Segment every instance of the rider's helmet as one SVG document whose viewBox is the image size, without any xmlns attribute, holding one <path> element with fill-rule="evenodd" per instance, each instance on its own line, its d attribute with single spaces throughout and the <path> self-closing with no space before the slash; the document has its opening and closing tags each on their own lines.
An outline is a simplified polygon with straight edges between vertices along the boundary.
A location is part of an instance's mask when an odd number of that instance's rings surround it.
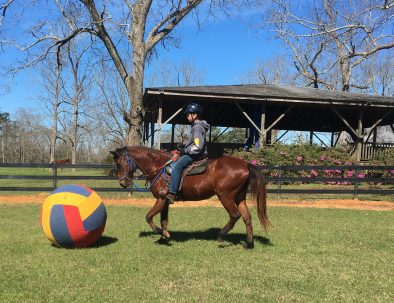
<svg viewBox="0 0 394 303">
<path fill-rule="evenodd" d="M 197 103 L 192 103 L 188 104 L 184 112 L 184 114 L 195 113 L 199 115 L 203 114 L 202 113 L 202 107 Z"/>
</svg>

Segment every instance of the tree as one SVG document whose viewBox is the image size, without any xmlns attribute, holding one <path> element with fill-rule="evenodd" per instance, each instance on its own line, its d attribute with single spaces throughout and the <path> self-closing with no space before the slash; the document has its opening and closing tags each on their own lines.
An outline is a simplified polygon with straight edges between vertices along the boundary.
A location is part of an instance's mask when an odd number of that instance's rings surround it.
<svg viewBox="0 0 394 303">
<path fill-rule="evenodd" d="M 394 17 L 394 6 L 392 1 L 372 0 L 361 0 L 355 1 L 351 0 L 341 1 L 336 0 L 304 1 L 298 6 L 289 0 L 273 0 L 274 7 L 270 20 L 277 34 L 289 47 L 293 54 L 294 64 L 299 72 L 305 79 L 308 85 L 316 87 L 322 85 L 329 89 L 337 88 L 344 91 L 348 91 L 352 88 L 364 88 L 354 81 L 354 70 L 358 68 L 374 55 L 394 47 L 394 41 L 392 33 L 392 21 Z"/>
<path fill-rule="evenodd" d="M 12 120 L 11 122 L 9 113 L 4 112 L 0 112 L 0 125 L 1 143 L 2 161 L 3 163 L 6 162 L 6 144 L 8 131 L 10 127 Z"/>
<path fill-rule="evenodd" d="M 57 52 L 70 41 L 81 35 L 88 35 L 96 37 L 102 42 L 118 73 L 126 89 L 129 103 L 127 110 L 123 113 L 123 117 L 127 123 L 128 127 L 126 131 L 127 143 L 133 145 L 140 144 L 143 115 L 142 101 L 145 64 L 158 43 L 174 42 L 169 35 L 187 15 L 200 4 L 202 0 L 155 1 L 151 0 L 137 0 L 133 2 L 126 1 L 121 9 L 118 2 L 114 4 L 110 1 L 102 1 L 98 4 L 92 0 L 73 0 L 65 1 L 55 0 L 56 4 L 62 19 L 68 26 L 70 30 L 64 35 L 57 31 L 56 20 L 51 16 L 30 28 L 34 39 L 30 39 L 24 44 L 9 40 L 3 40 L 1 44 L 15 47 L 26 53 L 27 61 L 19 67 L 28 67 L 47 57 L 52 50 Z M 11 8 L 7 5 L 3 12 Z"/>
</svg>

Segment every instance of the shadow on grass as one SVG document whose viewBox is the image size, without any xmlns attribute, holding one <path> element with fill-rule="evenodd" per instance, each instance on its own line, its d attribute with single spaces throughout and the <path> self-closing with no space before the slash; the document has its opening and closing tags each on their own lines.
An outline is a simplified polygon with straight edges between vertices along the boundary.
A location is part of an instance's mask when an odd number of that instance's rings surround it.
<svg viewBox="0 0 394 303">
<path fill-rule="evenodd" d="M 219 228 L 209 228 L 211 229 L 204 230 L 187 232 L 185 231 L 172 231 L 170 240 L 177 242 L 186 242 L 192 240 L 209 240 L 216 241 L 218 237 L 220 230 Z M 224 241 L 229 242 L 235 245 L 242 243 L 246 241 L 246 234 L 236 233 L 232 233 L 230 232 L 224 237 Z M 272 246 L 272 244 L 268 238 L 261 236 L 254 236 L 254 241 L 265 245 Z M 142 231 L 139 235 L 141 237 L 149 237 L 157 234 L 151 232 Z"/>
<path fill-rule="evenodd" d="M 113 244 L 117 242 L 118 240 L 117 238 L 106 236 L 101 236 L 96 242 L 88 247 L 89 248 L 97 248 Z"/>
<path fill-rule="evenodd" d="M 55 248 L 64 249 L 83 249 L 98 248 L 113 244 L 114 242 L 115 244 L 118 240 L 117 238 L 106 236 L 101 236 L 96 242 L 92 244 L 87 247 L 82 248 L 66 247 L 60 247 L 52 243 L 51 246 Z"/>
</svg>

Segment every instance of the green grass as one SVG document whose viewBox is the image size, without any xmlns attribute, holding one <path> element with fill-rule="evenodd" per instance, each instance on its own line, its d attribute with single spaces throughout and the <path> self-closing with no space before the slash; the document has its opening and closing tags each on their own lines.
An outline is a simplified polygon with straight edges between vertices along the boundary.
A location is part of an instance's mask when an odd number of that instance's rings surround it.
<svg viewBox="0 0 394 303">
<path fill-rule="evenodd" d="M 255 249 L 247 251 L 240 247 L 245 238 L 245 230 L 242 221 L 238 222 L 234 230 L 230 232 L 225 246 L 220 249 L 215 241 L 218 231 L 227 222 L 227 215 L 224 209 L 207 207 L 193 208 L 175 208 L 170 210 L 170 223 L 173 239 L 168 247 L 155 244 L 158 237 L 150 232 L 144 217 L 149 208 L 125 206 L 107 206 L 108 217 L 106 231 L 96 247 L 76 250 L 62 249 L 51 246 L 41 230 L 38 205 L 0 205 L 0 302 L 393 302 L 394 212 L 283 208 L 269 208 L 270 219 L 275 226 L 266 237 L 257 223 L 255 209 L 252 209 L 256 238 Z"/>
</svg>

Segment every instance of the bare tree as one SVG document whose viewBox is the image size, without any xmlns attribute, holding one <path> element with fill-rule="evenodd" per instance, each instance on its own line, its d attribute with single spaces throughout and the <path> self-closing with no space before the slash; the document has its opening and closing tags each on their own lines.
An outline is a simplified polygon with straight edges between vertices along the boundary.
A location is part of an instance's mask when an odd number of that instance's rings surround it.
<svg viewBox="0 0 394 303">
<path fill-rule="evenodd" d="M 293 53 L 294 63 L 299 73 L 315 87 L 322 85 L 331 90 L 339 86 L 340 90 L 349 91 L 351 87 L 364 88 L 358 84 L 352 81 L 353 71 L 361 65 L 369 58 L 377 53 L 394 47 L 394 40 L 391 27 L 394 17 L 394 7 L 391 1 L 371 0 L 348 0 L 344 1 L 332 0 L 326 0 L 302 2 L 299 7 L 289 0 L 272 0 L 275 8 L 270 20 L 278 36 L 289 46 Z M 339 83 L 335 83 L 335 73 L 339 73 Z"/>
<path fill-rule="evenodd" d="M 34 53 L 21 67 L 28 67 L 47 57 L 50 52 L 58 50 L 79 35 L 88 34 L 97 37 L 103 44 L 125 86 L 128 96 L 128 109 L 122 114 L 128 125 L 126 132 L 128 144 L 140 144 L 143 113 L 142 104 L 143 84 L 145 65 L 149 56 L 154 50 L 158 43 L 175 42 L 169 35 L 186 16 L 202 2 L 202 0 L 155 1 L 149 0 L 124 1 L 124 6 L 119 8 L 119 3 L 114 4 L 110 1 L 101 1 L 98 6 L 93 0 L 73 0 L 65 1 L 55 0 L 61 16 L 70 29 L 65 36 L 57 33 L 55 23 L 51 16 L 31 28 L 31 32 L 35 39 L 31 39 L 25 44 L 21 44 L 16 41 L 6 40 L 1 41 L 2 45 L 12 46 L 24 52 Z M 223 0 L 218 2 L 228 2 Z"/>
</svg>

